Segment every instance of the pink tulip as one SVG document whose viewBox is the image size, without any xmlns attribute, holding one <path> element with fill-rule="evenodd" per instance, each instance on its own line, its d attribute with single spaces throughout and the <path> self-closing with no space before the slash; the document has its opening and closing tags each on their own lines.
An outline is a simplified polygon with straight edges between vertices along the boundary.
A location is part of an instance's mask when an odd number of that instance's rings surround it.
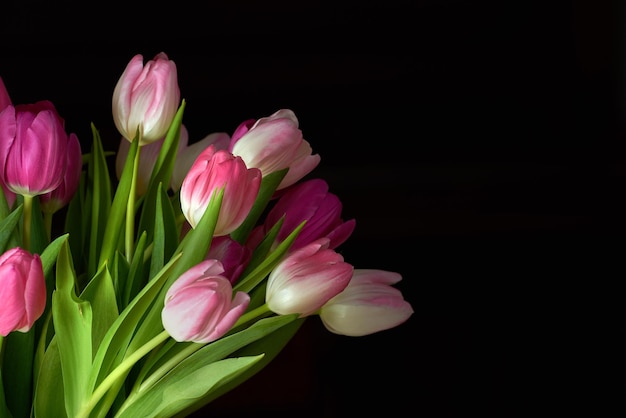
<svg viewBox="0 0 626 418">
<path fill-rule="evenodd" d="M 290 254 L 279 263 L 270 274 L 268 278 L 266 292 L 266 302 L 270 310 L 278 314 L 287 314 L 298 313 L 303 317 L 313 314 L 348 285 L 353 272 L 353 266 L 343 261 L 343 256 L 328 248 L 329 240 L 322 238 Z"/>
<path fill-rule="evenodd" d="M 41 101 L 34 104 L 12 106 L 11 104 L 0 113 L 0 166 L 2 170 L 0 176 L 8 189 L 17 194 L 32 196 L 44 194 L 56 189 L 63 180 L 67 163 L 67 153 L 69 140 L 64 128 L 64 121 L 58 114 L 52 103 L 48 101 Z"/>
<path fill-rule="evenodd" d="M 32 254 L 23 249 L 17 247 L 11 249 L 0 255 L 0 305 L 0 335 L 5 337 L 13 331 L 25 332 L 29 331 L 37 319 L 43 314 L 46 302 L 46 288 L 42 264 L 38 254 Z"/>
<path fill-rule="evenodd" d="M 200 343 L 207 343 L 218 339 L 228 332 L 247 308 L 250 300 L 249 295 L 243 292 L 237 292 L 233 298 L 233 290 L 230 281 L 221 275 L 224 271 L 220 262 L 216 260 L 205 260 L 182 274 L 167 291 L 162 316 L 162 321 L 165 329 L 177 342 L 188 341 Z"/>
<path fill-rule="evenodd" d="M 320 317 L 325 327 L 333 333 L 350 336 L 360 336 L 374 333 L 395 327 L 406 321 L 413 313 L 412 307 L 403 297 L 401 292 L 392 286 L 401 280 L 399 273 L 370 269 L 355 269 L 353 276 L 348 285 L 344 290 L 325 304 L 320 311 Z"/>
<path fill-rule="evenodd" d="M 214 146 L 215 150 L 227 150 L 230 137 L 225 133 L 211 133 L 201 140 L 190 145 L 188 145 L 188 138 L 185 138 L 185 142 L 183 144 L 181 136 L 181 148 L 176 159 L 171 181 L 171 186 L 172 190 L 177 191 L 181 188 L 182 183 L 184 179 L 194 162 L 200 154 L 203 151 L 210 145 Z"/>
<path fill-rule="evenodd" d="M 178 84 L 176 64 L 162 51 L 144 65 L 142 55 L 138 54 L 131 59 L 117 83 L 114 90 L 112 104 L 113 116 L 116 127 L 123 137 L 132 142 L 139 129 L 141 146 L 159 140 L 164 137 L 178 109 L 180 102 L 180 92 Z"/>
<path fill-rule="evenodd" d="M 0 76 L 0 111 L 4 110 L 7 106 L 12 105 L 12 102 L 2 78 Z"/>
<path fill-rule="evenodd" d="M 278 242 L 282 242 L 294 229 L 304 221 L 307 221 L 289 251 L 294 251 L 320 238 L 325 237 L 329 239 L 329 249 L 335 249 L 349 238 L 355 227 L 356 220 L 352 219 L 344 222 L 341 217 L 342 203 L 336 195 L 328 192 L 328 185 L 323 179 L 313 179 L 294 185 L 285 191 L 268 213 L 261 231 L 256 231 L 250 239 L 249 245 L 256 246 L 255 240 L 263 237 L 284 216 L 284 221 L 277 236 Z"/>
<path fill-rule="evenodd" d="M 76 135 L 72 133 L 69 137 L 67 156 L 67 162 L 63 179 L 60 185 L 55 189 L 50 192 L 43 194 L 39 197 L 42 211 L 53 214 L 68 204 L 73 197 L 77 190 L 80 182 L 80 178 L 82 170 L 82 153 L 79 141 Z"/>
<path fill-rule="evenodd" d="M 154 167 L 162 148 L 165 138 L 165 136 L 159 140 L 142 146 L 140 151 L 136 188 L 136 194 L 140 196 L 144 195 L 147 191 Z M 120 179 L 127 157 L 130 147 L 130 142 L 122 137 L 119 143 L 118 151 L 116 155 L 115 168 L 117 178 Z M 181 125 L 178 149 L 176 158 L 178 159 L 180 154 L 185 147 L 188 140 L 188 132 L 185 125 Z"/>
<path fill-rule="evenodd" d="M 255 167 L 261 170 L 262 176 L 288 168 L 288 171 L 276 190 L 281 190 L 295 183 L 315 168 L 320 163 L 320 156 L 312 153 L 312 149 L 309 143 L 303 139 L 302 132 L 298 127 L 300 123 L 292 110 L 282 109 L 268 117 L 259 119 L 255 123 L 251 120 L 244 121 L 236 130 L 231 139 L 230 149 L 233 154 L 241 157 L 248 167 Z"/>
<path fill-rule="evenodd" d="M 227 235 L 223 235 L 212 239 L 209 250 L 205 259 L 213 259 L 218 260 L 222 263 L 224 270 L 223 276 L 228 278 L 232 285 L 235 283 L 243 270 L 247 265 L 251 258 L 252 252 L 248 247 L 242 245 Z"/>
<path fill-rule="evenodd" d="M 215 150 L 214 144 L 210 146 L 201 153 L 193 164 L 183 182 L 180 192 L 181 209 L 189 224 L 195 228 L 205 211 L 212 196 L 223 188 L 224 192 L 222 203 L 214 234 L 216 236 L 227 235 L 243 223 L 254 203 L 260 187 L 261 175 L 258 169 L 248 169 L 242 159 L 224 150 Z"/>
</svg>

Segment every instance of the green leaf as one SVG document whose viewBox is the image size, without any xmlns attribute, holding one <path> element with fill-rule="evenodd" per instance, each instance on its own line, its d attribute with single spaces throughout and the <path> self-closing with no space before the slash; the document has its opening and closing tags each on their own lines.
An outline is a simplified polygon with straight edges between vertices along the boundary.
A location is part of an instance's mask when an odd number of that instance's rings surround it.
<svg viewBox="0 0 626 418">
<path fill-rule="evenodd" d="M 98 264 L 98 268 L 112 259 L 116 250 L 119 246 L 120 238 L 124 229 L 124 223 L 126 216 L 134 216 L 134 214 L 126 214 L 128 200 L 130 196 L 134 164 L 135 157 L 138 151 L 138 140 L 133 140 L 130 145 L 127 158 L 113 199 L 107 220 L 101 222 L 106 225 L 102 242 Z"/>
<path fill-rule="evenodd" d="M 92 123 L 93 143 L 91 157 L 88 166 L 88 175 L 87 196 L 90 200 L 90 205 L 91 223 L 89 229 L 88 262 L 87 276 L 92 277 L 104 261 L 112 257 L 121 225 L 119 209 L 115 212 L 111 212 L 111 183 L 107 164 L 99 133 Z"/>
<path fill-rule="evenodd" d="M 147 279 L 144 275 L 144 264 L 143 255 L 146 244 L 147 235 L 144 231 L 137 242 L 135 254 L 130 265 L 130 268 L 126 276 L 119 276 L 118 288 L 124 294 L 120 294 L 121 302 L 120 306 L 123 308 L 128 305 L 129 301 L 137 295 L 140 290 L 145 284 Z M 123 258 L 120 255 L 119 258 Z"/>
<path fill-rule="evenodd" d="M 184 373 L 177 373 L 171 378 L 166 378 L 137 398 L 132 403 L 115 415 L 115 418 L 135 418 L 141 416 L 146 416 L 146 411 L 150 411 L 150 417 L 170 417 L 186 408 L 196 400 L 203 397 L 215 386 L 237 377 L 263 358 L 263 354 L 255 357 L 244 357 L 227 359 L 202 366 L 187 367 Z"/>
<path fill-rule="evenodd" d="M 257 360 L 243 369 L 238 364 L 230 362 L 235 358 L 225 358 L 244 347 L 269 335 L 274 335 L 279 329 L 297 321 L 297 315 L 293 315 L 277 316 L 260 320 L 251 326 L 239 332 L 222 338 L 204 346 L 178 363 L 173 367 L 168 365 L 168 361 L 187 349 L 191 344 L 176 344 L 174 350 L 168 351 L 167 355 L 160 358 L 158 363 L 152 366 L 154 374 L 147 377 L 138 392 L 130 395 L 119 416 L 129 416 L 128 411 L 136 411 L 140 408 L 148 408 L 143 410 L 154 410 L 151 408 L 164 408 L 166 403 L 176 404 L 176 408 L 169 410 L 165 416 L 170 416 L 203 401 L 215 391 L 248 370 L 255 363 L 261 361 L 264 354 L 261 350 L 250 355 Z M 177 395 L 176 399 L 167 395 L 184 387 L 187 393 Z M 197 381 L 199 370 L 205 370 L 211 374 L 205 376 L 201 373 L 202 379 Z M 246 357 L 237 355 L 235 357 L 244 358 Z"/>
<path fill-rule="evenodd" d="M 13 247 L 13 245 L 9 246 L 8 244 L 16 228 L 20 221 L 23 210 L 23 205 L 19 205 L 10 213 L 6 216 L 4 216 L 0 222 L 0 252 L 5 252 L 8 248 Z"/>
<path fill-rule="evenodd" d="M 143 201 L 139 223 L 139 231 L 148 231 L 148 242 L 153 240 L 152 235 L 156 228 L 154 224 L 157 217 L 155 214 L 158 206 L 154 205 L 161 192 L 158 188 L 162 187 L 165 192 L 168 190 L 177 155 L 180 137 L 180 130 L 186 102 L 182 100 L 181 104 L 168 130 L 153 169 L 146 193 L 143 197 Z"/>
<path fill-rule="evenodd" d="M 92 357 L 92 310 L 89 302 L 80 300 L 75 293 L 76 280 L 68 244 L 65 240 L 58 255 L 56 274 L 56 288 L 52 296 L 52 314 L 60 358 L 63 379 L 65 407 L 69 416 L 76 416 L 85 397 Z"/>
<path fill-rule="evenodd" d="M 8 406 L 15 418 L 27 418 L 30 412 L 32 385 L 32 378 L 33 362 L 35 347 L 35 328 L 31 328 L 28 332 L 24 333 L 20 332 L 11 332 L 4 340 L 2 370 L 5 379 L 4 392 Z"/>
<path fill-rule="evenodd" d="M 178 244 L 179 232 L 176 223 L 175 214 L 167 194 L 160 183 L 159 192 L 155 206 L 157 211 L 155 215 L 153 238 L 154 236 L 149 277 L 153 277 L 163 266 L 175 251 Z"/>
<path fill-rule="evenodd" d="M 93 356 L 111 325 L 112 325 L 119 315 L 118 311 L 117 298 L 111 275 L 107 268 L 101 268 L 91 280 L 83 291 L 80 296 L 81 300 L 89 301 L 93 315 L 93 317 L 97 319 L 93 322 L 91 332 L 92 338 Z"/>
<path fill-rule="evenodd" d="M 63 400 L 65 396 L 62 375 L 61 357 L 60 355 L 56 337 L 54 337 L 45 352 L 40 371 L 37 377 L 37 383 L 35 388 L 33 405 L 34 417 L 41 418 L 66 418 L 68 417 Z"/>
<path fill-rule="evenodd" d="M 274 172 L 262 178 L 260 189 L 253 206 L 246 219 L 236 230 L 231 233 L 232 238 L 241 244 L 245 243 L 254 227 L 256 226 L 258 220 L 264 211 L 268 203 L 271 199 L 278 186 L 287 173 L 288 168 Z"/>
</svg>

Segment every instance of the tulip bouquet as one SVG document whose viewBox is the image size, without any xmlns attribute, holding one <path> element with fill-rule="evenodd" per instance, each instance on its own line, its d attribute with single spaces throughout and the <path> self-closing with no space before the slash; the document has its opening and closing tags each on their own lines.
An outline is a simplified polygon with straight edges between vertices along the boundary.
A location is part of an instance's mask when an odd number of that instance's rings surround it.
<svg viewBox="0 0 626 418">
<path fill-rule="evenodd" d="M 184 417 L 246 381 L 279 353 L 309 316 L 318 316 L 330 332 L 350 336 L 362 336 L 399 326 L 414 312 L 395 285 L 402 278 L 397 272 L 354 268 L 335 250 L 351 236 L 356 221 L 341 219 L 342 204 L 324 180 L 308 176 L 321 160 L 304 138 L 293 110 L 282 109 L 269 116 L 242 122 L 231 134 L 215 133 L 191 144 L 183 120 L 185 103 L 180 94 L 176 64 L 163 52 L 144 64 L 142 55 L 132 57 L 112 93 L 112 116 L 121 136 L 117 153 L 106 150 L 95 126 L 88 152 L 74 133 L 67 134 L 64 121 L 50 101 L 15 105 L 0 78 L 0 297 L 0 417 Z"/>
</svg>

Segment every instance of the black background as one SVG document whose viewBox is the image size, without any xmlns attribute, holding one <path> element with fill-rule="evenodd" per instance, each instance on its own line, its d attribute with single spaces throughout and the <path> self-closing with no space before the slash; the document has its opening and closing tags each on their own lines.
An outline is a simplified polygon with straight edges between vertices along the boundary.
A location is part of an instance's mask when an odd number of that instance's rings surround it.
<svg viewBox="0 0 626 418">
<path fill-rule="evenodd" d="M 353 2 L 180 2 L 143 7 L 109 3 L 101 7 L 88 2 L 22 3 L 8 6 L 0 16 L 2 35 L 0 73 L 15 104 L 52 99 L 72 132 L 89 145 L 92 121 L 115 151 L 119 137 L 111 120 L 111 93 L 128 60 L 139 52 L 147 59 L 164 50 L 177 64 L 182 96 L 188 102 L 184 120 L 193 142 L 216 130 L 230 133 L 245 119 L 267 116 L 281 108 L 294 109 L 305 137 L 323 160 L 313 174 L 326 180 L 344 204 L 344 217 L 357 219 L 354 236 L 338 250 L 357 268 L 379 268 L 401 272 L 403 279 L 399 287 L 416 312 L 404 325 L 371 336 L 356 338 L 333 336 L 314 317 L 271 365 L 244 385 L 193 416 L 236 417 L 269 411 L 273 416 L 332 417 L 372 414 L 403 417 L 532 416 L 584 412 L 589 416 L 624 416 L 623 293 L 625 143 L 624 128 L 622 7 L 610 2 L 572 1 L 491 2 L 390 0 Z"/>
</svg>

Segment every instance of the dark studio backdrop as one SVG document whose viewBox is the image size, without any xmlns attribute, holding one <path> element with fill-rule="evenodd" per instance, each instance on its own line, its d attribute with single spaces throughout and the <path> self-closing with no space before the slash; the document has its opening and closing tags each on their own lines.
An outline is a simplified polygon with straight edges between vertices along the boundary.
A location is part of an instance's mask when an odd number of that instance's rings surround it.
<svg viewBox="0 0 626 418">
<path fill-rule="evenodd" d="M 84 144 L 90 144 L 92 121 L 114 152 L 119 138 L 111 118 L 111 94 L 129 58 L 140 52 L 146 60 L 163 50 L 177 63 L 182 97 L 188 102 L 184 118 L 192 142 L 219 130 L 230 134 L 242 120 L 267 116 L 281 108 L 294 109 L 305 137 L 323 160 L 312 176 L 324 178 L 343 202 L 345 219 L 356 218 L 356 231 L 339 250 L 356 268 L 379 268 L 401 272 L 399 287 L 416 312 L 404 325 L 368 337 L 348 338 L 328 333 L 314 316 L 274 362 L 252 380 L 193 416 L 238 417 L 256 413 L 317 418 L 378 413 L 391 417 L 523 417 L 583 410 L 595 416 L 624 416 L 623 296 L 613 290 L 623 277 L 625 165 L 622 8 L 609 2 L 493 2 L 387 0 L 356 2 L 211 2 L 128 9 L 128 5 L 100 7 L 69 1 L 36 6 L 19 2 L 0 15 L 3 38 L 0 72 L 15 104 L 50 99 Z"/>
</svg>

